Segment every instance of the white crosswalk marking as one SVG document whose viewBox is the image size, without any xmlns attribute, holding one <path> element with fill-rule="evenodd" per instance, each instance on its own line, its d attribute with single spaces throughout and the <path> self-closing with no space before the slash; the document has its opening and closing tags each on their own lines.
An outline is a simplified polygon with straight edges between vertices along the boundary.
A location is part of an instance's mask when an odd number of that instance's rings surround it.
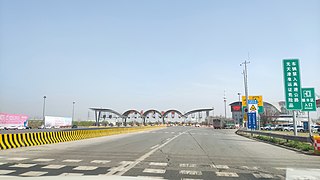
<svg viewBox="0 0 320 180">
<path fill-rule="evenodd" d="M 99 167 L 91 166 L 79 166 L 72 169 L 75 170 L 83 170 L 88 171 L 97 169 Z"/>
<path fill-rule="evenodd" d="M 261 178 L 270 179 L 274 177 L 270 174 L 260 173 L 259 174 L 253 173 L 253 176 L 256 178 Z"/>
<path fill-rule="evenodd" d="M 20 161 L 30 159 L 28 158 L 22 158 L 17 157 L 13 158 L 9 158 L 6 160 L 15 161 Z"/>
<path fill-rule="evenodd" d="M 216 165 L 214 166 L 218 169 L 228 169 L 230 168 L 226 165 Z"/>
<path fill-rule="evenodd" d="M 63 173 L 58 176 L 83 176 L 83 173 Z"/>
<path fill-rule="evenodd" d="M 150 162 L 149 165 L 154 166 L 167 166 L 167 163 L 154 162 Z"/>
<path fill-rule="evenodd" d="M 75 159 L 67 159 L 65 160 L 61 161 L 63 162 L 81 162 L 83 160 Z"/>
<path fill-rule="evenodd" d="M 152 173 L 163 174 L 167 171 L 166 170 L 160 169 L 149 169 L 147 168 L 142 171 L 145 173 Z"/>
<path fill-rule="evenodd" d="M 163 177 L 151 176 L 137 176 L 138 179 L 142 179 L 140 178 L 147 179 L 165 179 Z"/>
<path fill-rule="evenodd" d="M 30 171 L 20 174 L 20 176 L 27 176 L 34 177 L 43 175 L 48 173 L 49 172 L 35 171 Z"/>
<path fill-rule="evenodd" d="M 185 170 L 181 170 L 180 169 L 179 174 L 190 175 L 202 175 L 202 172 L 200 171 L 193 171 Z"/>
<path fill-rule="evenodd" d="M 218 176 L 231 177 L 239 177 L 237 173 L 229 172 L 216 172 L 217 177 Z"/>
<path fill-rule="evenodd" d="M 94 160 L 90 162 L 93 163 L 102 164 L 106 164 L 112 161 L 108 160 Z"/>
<path fill-rule="evenodd" d="M 48 165 L 41 168 L 46 169 L 60 169 L 66 166 L 64 165 Z"/>
<path fill-rule="evenodd" d="M 258 170 L 258 167 L 252 166 L 254 167 L 242 166 L 239 168 L 250 170 Z"/>
<path fill-rule="evenodd" d="M 13 167 L 24 168 L 29 168 L 34 166 L 37 164 L 16 164 L 9 167 Z"/>
<path fill-rule="evenodd" d="M 7 164 L 7 162 L 0 162 L 0 166 L 1 165 Z"/>
<path fill-rule="evenodd" d="M 0 175 L 5 175 L 11 173 L 16 171 L 14 170 L 0 170 Z"/>
<path fill-rule="evenodd" d="M 47 162 L 55 160 L 53 159 L 43 159 L 39 158 L 41 159 L 35 159 L 32 161 L 39 162 Z"/>
<path fill-rule="evenodd" d="M 187 178 L 183 178 L 180 180 L 201 180 L 203 179 L 199 179 Z"/>
<path fill-rule="evenodd" d="M 183 167 L 193 167 L 191 168 L 198 166 L 195 164 L 181 164 L 178 166 Z"/>
</svg>

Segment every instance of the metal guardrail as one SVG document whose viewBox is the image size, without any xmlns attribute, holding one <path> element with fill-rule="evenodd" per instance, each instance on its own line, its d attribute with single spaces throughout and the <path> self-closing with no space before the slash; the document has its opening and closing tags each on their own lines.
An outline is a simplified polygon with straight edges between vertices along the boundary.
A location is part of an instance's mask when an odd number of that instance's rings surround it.
<svg viewBox="0 0 320 180">
<path fill-rule="evenodd" d="M 240 132 L 254 134 L 262 135 L 271 137 L 283 139 L 297 141 L 302 142 L 306 142 L 313 143 L 313 139 L 309 137 L 295 136 L 290 135 L 278 134 L 266 132 L 255 131 L 245 130 L 238 130 L 236 133 Z"/>
</svg>

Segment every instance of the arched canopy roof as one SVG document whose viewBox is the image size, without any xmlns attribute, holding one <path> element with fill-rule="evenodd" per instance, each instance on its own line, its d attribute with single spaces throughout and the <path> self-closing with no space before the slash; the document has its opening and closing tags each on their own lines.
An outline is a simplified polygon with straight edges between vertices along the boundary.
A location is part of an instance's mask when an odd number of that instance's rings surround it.
<svg viewBox="0 0 320 180">
<path fill-rule="evenodd" d="M 126 117 L 130 114 L 133 113 L 139 114 L 141 117 L 141 113 L 139 111 L 132 109 L 126 111 L 122 114 L 125 118 Z"/>
<path fill-rule="evenodd" d="M 88 108 L 94 111 L 107 112 L 108 112 L 118 115 L 119 117 L 123 117 L 122 114 L 118 113 L 118 112 L 111 109 L 103 108 Z"/>
<path fill-rule="evenodd" d="M 180 111 L 173 109 L 172 109 L 165 111 L 165 113 L 163 114 L 163 118 L 164 117 L 170 113 L 174 112 L 178 114 L 182 117 L 183 115 Z"/>
<path fill-rule="evenodd" d="M 206 111 L 204 112 L 209 111 L 215 110 L 212 108 L 202 108 L 204 109 L 200 109 L 192 110 L 184 114 L 184 116 L 188 116 L 189 115 L 197 112 L 201 112 Z"/>
<path fill-rule="evenodd" d="M 144 118 L 145 117 L 150 113 L 154 112 L 155 113 L 159 113 L 157 114 L 161 115 L 161 112 L 157 110 L 153 109 L 152 109 L 145 111 L 143 114 Z"/>
</svg>

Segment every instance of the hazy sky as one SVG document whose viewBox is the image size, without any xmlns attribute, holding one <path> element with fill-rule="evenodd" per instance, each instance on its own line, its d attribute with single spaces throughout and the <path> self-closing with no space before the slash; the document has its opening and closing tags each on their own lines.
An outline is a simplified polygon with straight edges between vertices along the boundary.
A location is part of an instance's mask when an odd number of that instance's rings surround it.
<svg viewBox="0 0 320 180">
<path fill-rule="evenodd" d="M 184 111 L 204 107 L 215 107 L 215 115 L 224 114 L 223 95 L 225 89 L 228 103 L 238 100 L 237 92 L 244 93 L 242 70 L 240 63 L 245 60 L 250 51 L 249 78 L 249 94 L 254 95 L 263 95 L 265 101 L 274 102 L 284 99 L 284 93 L 282 69 L 282 58 L 300 58 L 302 87 L 316 87 L 316 92 L 320 95 L 320 1 L 268 0 L 263 1 L 253 0 L 190 1 L 184 0 L 88 0 L 32 1 L 0 0 L 0 112 L 19 113 L 42 117 L 43 96 L 47 95 L 46 114 L 57 116 L 72 116 L 72 102 L 75 101 L 76 118 L 87 119 L 88 107 L 106 107 L 121 112 L 131 108 L 142 110 L 153 108 L 164 110 L 175 108 Z"/>
</svg>

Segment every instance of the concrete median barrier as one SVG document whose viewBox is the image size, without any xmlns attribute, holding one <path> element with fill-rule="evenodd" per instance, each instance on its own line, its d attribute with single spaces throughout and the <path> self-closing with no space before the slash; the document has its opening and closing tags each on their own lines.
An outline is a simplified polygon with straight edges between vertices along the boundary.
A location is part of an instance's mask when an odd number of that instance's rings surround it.
<svg viewBox="0 0 320 180">
<path fill-rule="evenodd" d="M 0 134 L 0 149 L 2 150 L 16 148 L 31 146 L 36 146 L 46 144 L 50 144 L 70 141 L 74 141 L 84 139 L 99 137 L 104 136 L 108 136 L 118 134 L 122 134 L 134 132 L 143 131 L 159 128 L 161 128 L 164 126 L 145 126 L 141 127 L 132 127 L 128 128 L 124 127 L 116 128 L 96 129 L 92 130 L 89 129 L 85 130 L 80 130 L 74 129 L 66 131 L 42 132 L 14 133 L 16 134 Z"/>
</svg>

